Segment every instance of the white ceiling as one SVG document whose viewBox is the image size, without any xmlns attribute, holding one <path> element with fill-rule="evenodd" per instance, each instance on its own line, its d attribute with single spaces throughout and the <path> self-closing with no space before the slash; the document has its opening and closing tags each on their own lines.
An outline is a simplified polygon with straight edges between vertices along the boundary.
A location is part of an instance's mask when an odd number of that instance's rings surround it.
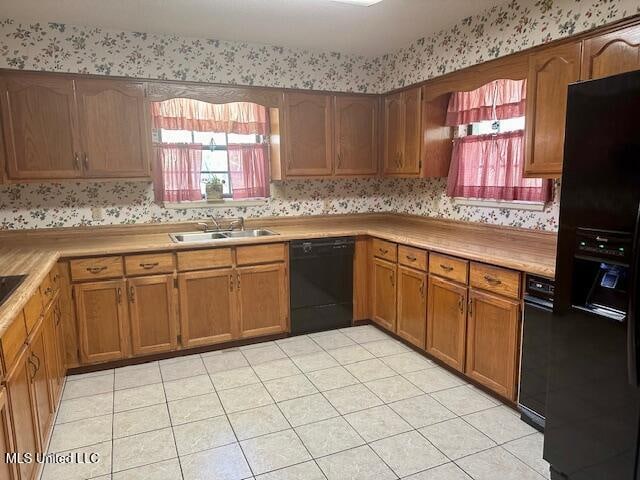
<svg viewBox="0 0 640 480">
<path fill-rule="evenodd" d="M 477 13 L 492 5 L 503 3 L 503 0 L 385 0 L 368 7 L 339 3 L 329 0 L 2 0 L 2 15 L 21 21 L 47 21 L 153 33 L 174 33 L 183 35 L 320 50 L 327 50 L 371 56 L 386 53 L 405 46 L 415 39 L 438 31 L 466 17 Z"/>
</svg>

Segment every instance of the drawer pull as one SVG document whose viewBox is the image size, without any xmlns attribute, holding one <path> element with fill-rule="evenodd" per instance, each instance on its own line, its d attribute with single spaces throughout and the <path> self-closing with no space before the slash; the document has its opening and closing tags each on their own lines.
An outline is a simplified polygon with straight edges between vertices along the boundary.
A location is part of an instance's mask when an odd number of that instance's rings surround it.
<svg viewBox="0 0 640 480">
<path fill-rule="evenodd" d="M 379 248 L 379 251 L 384 255 L 385 255 L 390 251 L 387 249 Z"/>
<path fill-rule="evenodd" d="M 502 283 L 500 279 L 493 277 L 489 275 L 485 275 L 484 278 L 487 282 L 494 285 L 498 285 Z"/>
<path fill-rule="evenodd" d="M 151 263 L 142 263 L 138 264 L 144 269 L 151 269 L 158 266 L 159 264 L 159 262 L 155 262 Z"/>
<path fill-rule="evenodd" d="M 107 267 L 105 266 L 100 266 L 98 267 L 87 267 L 86 270 L 91 273 L 93 274 L 97 274 L 107 269 Z"/>
<path fill-rule="evenodd" d="M 414 262 L 417 260 L 417 257 L 409 255 L 406 255 L 406 257 L 409 261 Z"/>
<path fill-rule="evenodd" d="M 47 287 L 44 292 L 44 293 L 46 296 L 50 296 L 52 294 L 53 290 L 51 287 Z"/>
<path fill-rule="evenodd" d="M 443 270 L 447 271 L 451 271 L 455 268 L 449 265 L 444 264 L 440 264 L 440 266 Z"/>
</svg>

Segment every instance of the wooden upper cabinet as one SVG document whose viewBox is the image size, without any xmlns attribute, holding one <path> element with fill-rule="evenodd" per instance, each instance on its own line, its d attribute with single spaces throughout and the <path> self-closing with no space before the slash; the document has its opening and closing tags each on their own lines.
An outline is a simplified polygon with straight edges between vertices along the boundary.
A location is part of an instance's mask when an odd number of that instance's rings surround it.
<svg viewBox="0 0 640 480">
<path fill-rule="evenodd" d="M 397 273 L 398 280 L 397 297 L 397 334 L 414 345 L 421 348 L 425 348 L 426 320 L 427 274 L 421 271 L 416 270 L 403 266 L 398 266 Z"/>
<path fill-rule="evenodd" d="M 396 330 L 396 290 L 397 264 L 378 258 L 374 258 L 372 268 L 372 319 L 386 329 L 395 332 Z"/>
<path fill-rule="evenodd" d="M 129 355 L 129 329 L 126 303 L 125 280 L 113 280 L 79 284 L 73 287 L 76 305 L 76 314 L 79 331 L 80 355 L 83 363 L 96 363 L 120 359 Z"/>
<path fill-rule="evenodd" d="M 179 282 L 180 314 L 182 345 L 186 347 L 192 347 L 229 341 L 237 337 L 236 330 L 236 275 L 232 269 L 211 270 L 182 273 L 178 275 Z"/>
<path fill-rule="evenodd" d="M 426 96 L 427 89 L 426 86 L 423 90 L 421 129 L 422 148 L 421 155 L 422 170 L 421 174 L 425 177 L 446 177 L 449 172 L 449 168 L 451 160 L 453 132 L 452 128 L 446 125 L 446 118 L 450 94 L 441 94 L 432 99 Z"/>
<path fill-rule="evenodd" d="M 377 173 L 378 167 L 378 138 L 377 134 L 378 102 L 376 98 L 360 96 L 355 97 L 341 96 L 336 96 L 334 109 L 335 121 L 335 160 L 334 174 L 339 175 L 372 175 Z"/>
<path fill-rule="evenodd" d="M 421 145 L 422 141 L 421 128 L 422 105 L 421 100 L 421 87 L 408 90 L 384 97 L 384 171 L 385 175 L 408 176 L 419 176 L 421 172 Z"/>
<path fill-rule="evenodd" d="M 470 377 L 510 400 L 515 400 L 516 396 L 517 372 L 517 361 L 519 334 L 520 306 L 519 301 L 505 298 L 471 289 L 470 293 L 467 338 L 467 353 L 465 373 Z"/>
<path fill-rule="evenodd" d="M 106 80 L 83 80 L 76 80 L 76 89 L 79 123 L 82 142 L 82 160 L 85 176 L 106 178 L 111 177 L 143 177 L 150 175 L 149 162 L 151 136 L 148 128 L 144 97 L 144 89 L 142 83 Z"/>
<path fill-rule="evenodd" d="M 580 79 L 581 42 L 577 42 L 544 49 L 530 55 L 529 60 L 529 70 L 527 83 L 526 146 L 525 176 L 534 177 L 557 177 L 561 175 L 564 149 L 564 136 L 568 85 Z"/>
<path fill-rule="evenodd" d="M 170 351 L 176 348 L 177 342 L 173 280 L 173 275 L 157 275 L 128 279 L 128 289 L 127 294 L 129 305 L 129 315 L 131 327 L 131 338 L 132 354 L 140 355 Z"/>
<path fill-rule="evenodd" d="M 3 461 L 0 461 L 0 478 L 4 480 L 17 480 L 18 478 L 15 464 L 6 461 L 6 453 L 15 452 L 13 445 L 13 432 L 11 419 L 10 415 L 7 391 L 4 387 L 0 387 L 0 455 Z"/>
<path fill-rule="evenodd" d="M 285 176 L 314 176 L 331 175 L 332 171 L 333 147 L 333 128 L 332 99 L 330 95 L 306 93 L 286 93 L 284 97 L 285 109 L 284 115 L 285 125 Z"/>
<path fill-rule="evenodd" d="M 426 347 L 427 352 L 459 371 L 464 371 L 467 304 L 467 290 L 466 286 L 454 282 L 429 275 Z"/>
<path fill-rule="evenodd" d="M 636 25 L 585 40 L 584 47 L 582 79 L 596 79 L 640 69 L 640 25 Z"/>
<path fill-rule="evenodd" d="M 4 73 L 0 78 L 2 86 L 2 121 L 6 146 L 7 175 L 12 180 L 74 178 L 81 176 L 80 151 L 80 143 L 78 134 L 73 80 L 53 75 Z"/>
<path fill-rule="evenodd" d="M 238 311 L 240 323 L 240 334 L 242 338 L 286 332 L 289 304 L 288 293 L 288 277 L 284 262 L 264 265 L 237 268 L 237 279 Z"/>
</svg>

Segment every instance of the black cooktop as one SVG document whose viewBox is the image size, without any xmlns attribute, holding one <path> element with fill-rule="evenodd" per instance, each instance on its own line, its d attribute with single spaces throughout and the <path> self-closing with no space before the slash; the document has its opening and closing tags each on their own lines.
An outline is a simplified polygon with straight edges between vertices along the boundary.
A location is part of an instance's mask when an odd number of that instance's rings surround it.
<svg viewBox="0 0 640 480">
<path fill-rule="evenodd" d="M 23 281 L 26 277 L 26 275 L 16 275 L 14 276 L 0 276 L 0 306 Z"/>
</svg>

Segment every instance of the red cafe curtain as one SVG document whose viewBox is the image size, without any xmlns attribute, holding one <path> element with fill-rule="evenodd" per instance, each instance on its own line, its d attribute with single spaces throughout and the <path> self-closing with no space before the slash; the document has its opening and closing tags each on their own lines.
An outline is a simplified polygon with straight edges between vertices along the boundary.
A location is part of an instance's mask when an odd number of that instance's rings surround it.
<svg viewBox="0 0 640 480">
<path fill-rule="evenodd" d="M 526 104 L 526 80 L 520 80 L 498 79 L 471 91 L 465 92 L 454 92 L 450 97 L 445 125 L 454 126 L 488 120 L 497 120 L 524 116 Z"/>
<path fill-rule="evenodd" d="M 214 104 L 186 98 L 174 98 L 159 102 L 152 102 L 152 119 L 154 128 L 160 128 L 174 130 L 182 130 L 223 132 L 241 134 L 253 134 L 268 135 L 268 118 L 265 106 L 247 102 L 237 102 L 222 104 Z"/>
<path fill-rule="evenodd" d="M 269 178 L 268 145 L 264 144 L 228 144 L 227 148 L 228 150 L 230 175 L 233 191 L 233 199 L 243 199 L 260 197 L 264 198 L 269 196 Z"/>
<path fill-rule="evenodd" d="M 460 197 L 505 200 L 514 200 L 546 202 L 551 200 L 552 191 L 550 180 L 522 178 L 525 139 L 523 130 L 491 135 L 472 135 L 455 139 L 453 148 L 452 159 L 449 173 L 447 194 L 452 197 Z"/>
<path fill-rule="evenodd" d="M 175 144 L 163 143 L 154 145 L 154 183 L 155 201 L 160 202 L 177 202 L 202 200 L 201 184 L 202 144 Z"/>
</svg>

